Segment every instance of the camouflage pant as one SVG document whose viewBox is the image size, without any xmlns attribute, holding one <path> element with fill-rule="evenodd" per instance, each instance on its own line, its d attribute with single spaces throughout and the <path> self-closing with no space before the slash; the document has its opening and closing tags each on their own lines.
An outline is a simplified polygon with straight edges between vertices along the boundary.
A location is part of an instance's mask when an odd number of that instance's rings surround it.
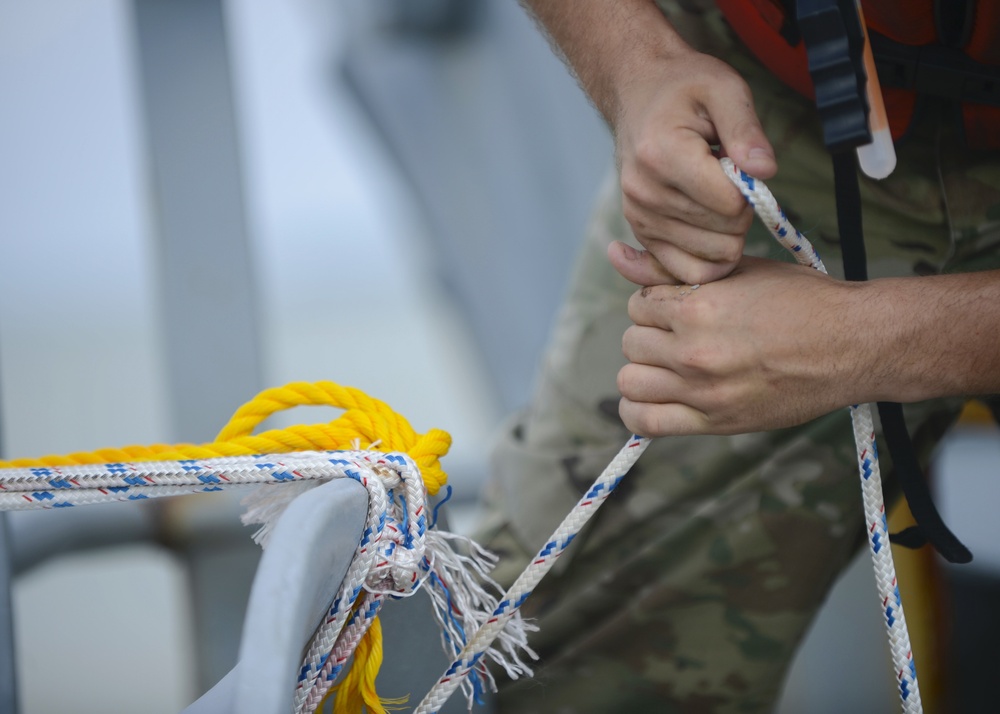
<svg viewBox="0 0 1000 714">
<path fill-rule="evenodd" d="M 501 686 L 501 712 L 620 712 L 636 706 L 655 712 L 767 712 L 773 707 L 794 651 L 830 586 L 862 541 L 862 512 L 854 447 L 846 409 L 796 428 L 730 437 L 690 437 L 657 439 L 596 518 L 524 606 L 541 627 L 533 642 L 543 658 L 536 678 Z M 511 421 L 496 451 L 488 495 L 489 515 L 480 538 L 504 557 L 502 581 L 516 575 L 628 437 L 617 415 L 616 375 L 623 362 L 619 339 L 629 324 L 625 304 L 636 288 L 612 271 L 604 255 L 610 241 L 631 239 L 615 180 L 610 180 L 601 196 L 530 407 Z M 895 175 L 880 183 L 863 181 L 862 192 L 871 277 L 977 270 L 1000 266 L 1000 160 L 966 151 L 950 125 L 932 111 L 900 150 Z M 742 72 L 754 90 L 757 109 L 777 153 L 780 174 L 768 183 L 796 226 L 810 237 L 834 274 L 840 258 L 830 166 L 810 104 L 786 90 L 736 47 L 716 15 L 664 5 L 675 26 L 696 46 L 723 58 Z M 923 459 L 953 420 L 961 400 L 939 400 L 906 407 L 907 421 Z M 748 254 L 783 259 L 782 251 L 758 224 L 748 237 Z M 887 455 L 883 455 L 883 473 L 892 474 Z"/>
</svg>

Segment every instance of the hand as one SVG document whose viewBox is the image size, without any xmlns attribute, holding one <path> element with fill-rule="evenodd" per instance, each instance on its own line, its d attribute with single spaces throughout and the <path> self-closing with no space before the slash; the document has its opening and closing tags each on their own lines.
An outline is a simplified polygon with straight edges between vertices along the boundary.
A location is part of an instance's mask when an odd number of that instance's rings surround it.
<svg viewBox="0 0 1000 714">
<path fill-rule="evenodd" d="M 620 110 L 613 122 L 620 170 L 624 214 L 640 244 L 656 259 L 655 276 L 645 284 L 681 281 L 691 284 L 707 283 L 728 275 L 738 263 L 743 250 L 744 236 L 752 221 L 752 210 L 721 170 L 711 145 L 721 145 L 721 155 L 729 155 L 742 170 L 766 180 L 776 173 L 774 154 L 754 111 L 750 90 L 740 76 L 724 62 L 689 49 L 662 61 L 650 62 L 620 89 Z"/>
<path fill-rule="evenodd" d="M 695 287 L 684 285 L 661 285 L 640 289 L 629 301 L 629 315 L 635 323 L 623 336 L 623 353 L 632 362 L 619 371 L 620 414 L 627 427 L 636 433 L 649 436 L 688 434 L 732 434 L 792 426 L 853 403 L 870 400 L 882 379 L 873 351 L 879 348 L 863 339 L 871 305 L 866 291 L 871 284 L 838 281 L 809 268 L 775 261 L 744 257 L 729 278 Z M 647 255 L 632 251 L 644 271 L 652 263 Z M 614 255 L 613 263 L 626 253 Z"/>
</svg>

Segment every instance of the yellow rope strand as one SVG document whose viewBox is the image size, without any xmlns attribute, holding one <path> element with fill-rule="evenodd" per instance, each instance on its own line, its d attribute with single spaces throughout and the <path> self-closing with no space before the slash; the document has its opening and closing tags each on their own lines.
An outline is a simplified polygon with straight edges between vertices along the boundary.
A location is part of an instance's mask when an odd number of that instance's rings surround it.
<svg viewBox="0 0 1000 714">
<path fill-rule="evenodd" d="M 383 656 L 381 626 L 380 621 L 375 618 L 368 632 L 374 633 L 370 640 L 367 636 L 361 640 L 354 654 L 355 663 L 342 682 L 331 689 L 321 703 L 318 712 L 322 710 L 328 698 L 338 689 L 344 692 L 334 700 L 333 714 L 355 714 L 364 710 L 369 714 L 385 714 L 389 711 L 398 709 L 408 701 L 408 697 L 392 698 L 381 698 L 374 689 L 375 678 L 380 668 Z"/>
<path fill-rule="evenodd" d="M 408 421 L 382 402 L 356 389 L 323 381 L 314 383 L 296 382 L 263 391 L 238 409 L 213 442 L 199 445 L 185 444 L 172 445 L 130 446 L 31 459 L 23 458 L 0 462 L 0 468 L 80 465 L 117 462 L 164 461 L 300 451 L 360 448 L 407 453 L 419 466 L 428 494 L 435 495 L 448 479 L 438 460 L 450 449 L 451 437 L 445 431 L 433 429 L 422 435 L 415 432 Z M 365 706 L 370 714 L 386 714 L 385 709 L 375 690 L 375 680 L 382 661 L 381 625 L 376 617 L 355 651 L 353 666 L 344 679 L 335 707 L 336 714 L 360 714 Z M 325 424 L 300 425 L 253 434 L 253 430 L 271 415 L 298 406 L 329 406 L 346 410 L 337 419 Z"/>
<path fill-rule="evenodd" d="M 213 443 L 197 445 L 187 444 L 172 445 L 130 446 L 30 459 L 23 458 L 0 462 L 0 468 L 92 464 L 122 461 L 176 460 L 298 451 L 348 449 L 357 441 L 366 446 L 378 442 L 377 450 L 406 452 L 419 466 L 429 494 L 435 495 L 447 479 L 438 460 L 450 449 L 451 437 L 444 431 L 433 429 L 424 434 L 416 433 L 408 422 L 384 403 L 368 396 L 359 390 L 326 382 L 310 383 L 298 382 L 264 391 L 238 409 Z M 301 425 L 252 434 L 253 429 L 272 414 L 297 406 L 335 406 L 345 410 L 344 414 L 326 424 Z"/>
</svg>

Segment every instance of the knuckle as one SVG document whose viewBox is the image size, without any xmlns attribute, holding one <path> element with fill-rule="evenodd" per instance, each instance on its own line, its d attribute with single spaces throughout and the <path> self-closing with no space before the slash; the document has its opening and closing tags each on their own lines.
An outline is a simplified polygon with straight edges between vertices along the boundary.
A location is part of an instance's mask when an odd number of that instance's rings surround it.
<svg viewBox="0 0 1000 714">
<path fill-rule="evenodd" d="M 739 73 L 729 68 L 731 71 L 724 72 L 718 78 L 720 85 L 721 92 L 725 92 L 725 96 L 730 97 L 732 101 L 744 103 L 749 102 L 752 107 L 753 94 L 749 85 Z"/>
<path fill-rule="evenodd" d="M 646 306 L 651 302 L 660 300 L 664 286 L 657 285 L 644 287 L 638 290 L 630 297 L 628 305 L 628 314 L 631 319 L 638 324 L 642 324 L 643 319 L 647 312 Z M 634 326 L 627 328 L 625 335 L 634 330 Z"/>
<path fill-rule="evenodd" d="M 631 365 L 626 365 L 617 372 L 616 385 L 620 394 L 624 396 L 627 396 L 632 393 L 632 382 L 630 376 L 631 369 L 630 368 Z"/>
<path fill-rule="evenodd" d="M 622 337 L 622 351 L 624 356 L 631 361 L 634 355 L 634 340 L 636 327 L 633 325 L 626 329 Z M 621 372 L 619 372 L 619 378 L 621 378 Z"/>
<path fill-rule="evenodd" d="M 622 208 L 624 217 L 632 229 L 634 234 L 638 237 L 644 234 L 648 228 L 648 226 L 644 218 L 644 213 L 634 201 L 630 200 L 624 200 Z"/>
<path fill-rule="evenodd" d="M 704 284 L 711 283 L 726 277 L 731 271 L 738 259 L 738 256 L 735 260 L 726 262 L 714 262 L 704 261 L 693 267 L 692 271 L 693 275 L 692 279 L 686 281 L 692 284 Z M 704 301 L 696 301 L 702 303 L 699 307 L 704 308 Z"/>
<path fill-rule="evenodd" d="M 627 311 L 630 318 L 634 321 L 636 318 L 637 311 L 639 310 L 641 303 L 648 295 L 650 288 L 645 287 L 633 293 L 628 302 Z M 623 336 L 623 348 L 624 346 L 625 335 L 629 332 L 626 329 L 626 332 Z"/>
<path fill-rule="evenodd" d="M 744 236 L 750 228 L 753 222 L 755 214 L 752 207 L 747 202 L 743 200 L 741 195 L 741 200 L 742 212 L 737 216 L 737 220 L 735 222 L 735 226 L 739 235 Z"/>
<path fill-rule="evenodd" d="M 729 264 L 734 264 L 738 262 L 742 256 L 744 247 L 744 241 L 742 237 L 737 238 L 733 237 L 727 240 L 720 246 L 719 255 L 719 261 Z"/>
<path fill-rule="evenodd" d="M 714 263 L 702 260 L 698 260 L 689 264 L 677 267 L 677 271 L 673 273 L 686 284 L 693 285 L 699 285 L 709 283 L 721 277 L 720 272 L 720 266 Z M 680 312 L 685 313 L 694 309 L 691 304 L 693 301 L 685 301 Z"/>
<path fill-rule="evenodd" d="M 715 327 L 714 307 L 706 299 L 685 299 L 677 302 L 674 309 L 673 318 L 678 330 L 693 331 L 698 335 L 713 334 Z M 684 342 L 683 346 L 685 350 L 694 351 L 701 354 L 705 349 L 701 338 L 693 338 Z"/>
<path fill-rule="evenodd" d="M 710 401 L 721 395 L 718 375 L 726 373 L 726 359 L 713 346 L 706 344 L 699 344 L 689 347 L 679 358 L 690 374 L 696 375 L 699 381 L 699 391 L 703 400 Z"/>
<path fill-rule="evenodd" d="M 704 350 L 696 346 L 688 345 L 678 351 L 676 357 L 677 361 L 682 365 L 690 372 L 703 372 L 706 365 L 706 356 Z"/>
<path fill-rule="evenodd" d="M 667 433 L 666 425 L 657 410 L 648 408 L 639 408 L 631 415 L 632 431 L 641 434 L 651 436 L 656 436 L 663 435 Z"/>
<path fill-rule="evenodd" d="M 748 229 L 753 217 L 753 213 L 752 209 L 738 189 L 734 187 L 732 191 L 727 191 L 723 199 L 719 208 L 721 214 L 732 221 L 734 226 L 745 224 L 744 230 Z"/>
<path fill-rule="evenodd" d="M 642 170 L 658 175 L 665 161 L 665 153 L 661 144 L 658 140 L 650 137 L 642 139 L 636 144 L 634 157 L 637 165 Z"/>
<path fill-rule="evenodd" d="M 623 197 L 623 204 L 627 204 L 630 202 L 639 202 L 644 194 L 644 182 L 639 172 L 633 168 L 623 167 L 620 178 L 620 185 Z"/>
</svg>

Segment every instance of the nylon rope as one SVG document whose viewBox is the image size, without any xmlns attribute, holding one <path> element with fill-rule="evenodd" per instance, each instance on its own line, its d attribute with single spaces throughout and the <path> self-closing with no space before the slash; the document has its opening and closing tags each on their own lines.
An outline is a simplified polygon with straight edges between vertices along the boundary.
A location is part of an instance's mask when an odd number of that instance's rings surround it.
<svg viewBox="0 0 1000 714">
<path fill-rule="evenodd" d="M 241 485 L 261 485 L 256 514 L 247 513 L 246 521 L 265 523 L 265 530 L 294 496 L 329 478 L 344 477 L 360 480 L 370 493 L 366 527 L 376 541 L 399 521 L 407 521 L 412 541 L 420 546 L 419 528 L 427 526 L 421 515 L 422 491 L 434 496 L 448 479 L 438 460 L 446 454 L 452 441 L 446 432 L 435 429 L 419 435 L 406 420 L 382 402 L 356 389 L 325 382 L 297 382 L 262 392 L 236 412 L 213 443 L 199 444 L 132 446 L 0 462 L 0 510 L 45 509 L 214 491 Z M 381 633 L 371 607 L 351 630 L 357 674 L 345 688 L 344 701 L 363 702 L 370 712 L 385 712 L 373 685 L 382 659 Z M 330 612 L 315 634 L 309 651 L 314 661 L 303 661 L 303 677 L 296 692 L 296 702 L 311 693 L 311 701 L 318 701 L 329 686 L 327 680 L 317 680 L 327 654 L 315 654 L 347 616 Z M 333 406 L 346 411 L 330 423 L 294 426 L 252 434 L 253 430 L 271 415 L 294 406 Z M 352 562 L 343 590 L 351 583 L 346 609 L 363 597 L 358 583 L 365 584 L 363 566 L 374 558 L 361 552 L 361 565 Z M 387 505 L 386 481 L 395 488 L 403 471 L 409 471 L 412 494 Z M 335 712 L 346 714 L 346 706 L 338 701 Z M 361 444 L 383 451 L 358 451 Z M 404 516 L 398 510 L 404 502 L 410 509 Z M 390 537 L 383 547 L 396 547 Z"/>
<path fill-rule="evenodd" d="M 870 405 L 852 405 L 850 411 L 856 446 L 870 550 L 903 710 L 907 714 L 919 714 L 922 708 L 910 643 L 890 550 L 873 423 Z M 649 444 L 649 438 L 633 436 L 570 513 L 506 594 L 492 617 L 480 632 L 476 633 L 460 656 L 456 658 L 416 709 L 416 714 L 436 714 L 465 676 L 476 667 L 490 638 L 518 608 L 591 516 L 622 479 L 624 475 Z M 792 254 L 799 263 L 827 273 L 825 266 L 810 242 L 793 227 L 764 183 L 739 170 L 729 158 L 719 160 L 726 175 L 737 187 L 775 239 Z"/>
<path fill-rule="evenodd" d="M 651 440 L 633 435 L 576 505 L 507 592 L 496 598 L 488 590 L 496 586 L 486 575 L 496 559 L 471 541 L 427 527 L 426 495 L 436 493 L 446 480 L 438 460 L 449 449 L 450 437 L 436 429 L 418 436 L 405 420 L 382 403 L 352 389 L 325 382 L 315 384 L 299 383 L 264 392 L 239 410 L 213 444 L 137 447 L 0 463 L 0 509 L 59 507 L 215 490 L 238 484 L 264 484 L 247 517 L 268 526 L 305 484 L 336 477 L 355 478 L 370 491 L 366 532 L 339 592 L 307 650 L 291 710 L 297 713 L 316 711 L 353 653 L 355 661 L 337 696 L 334 712 L 386 712 L 373 684 L 381 658 L 381 637 L 376 615 L 387 595 L 407 596 L 422 588 L 431 596 L 446 650 L 454 653 L 453 661 L 414 711 L 418 714 L 435 713 L 460 686 L 471 704 L 487 686 L 496 690 L 485 660 L 492 659 L 513 677 L 532 674 L 518 653 L 535 658 L 525 639 L 532 626 L 520 620 L 519 608 L 648 446 Z M 922 713 L 915 668 L 890 548 L 870 405 L 852 405 L 850 411 L 856 445 L 869 547 L 904 714 Z M 800 263 L 826 273 L 825 266 L 808 240 L 791 225 L 766 186 L 723 158 L 722 167 L 772 234 Z M 330 424 L 268 431 L 256 437 L 250 433 L 271 413 L 301 404 L 327 404 L 348 410 Z M 461 540 L 467 555 L 450 548 L 450 539 Z M 380 449 L 360 451 L 362 440 Z M 275 484 L 286 484 L 278 499 Z M 500 649 L 490 647 L 499 637 Z"/>
<path fill-rule="evenodd" d="M 916 714 L 923 711 L 909 635 L 897 581 L 889 538 L 871 404 L 849 406 L 856 447 L 868 544 L 872 560 L 880 609 L 883 615 L 903 712 L 907 714 Z M 779 242 L 792 253 L 798 263 L 811 267 L 825 274 L 827 270 L 812 245 L 789 221 L 766 185 L 738 169 L 730 158 L 722 158 L 721 162 L 725 173 L 741 192 L 762 222 Z"/>
</svg>

